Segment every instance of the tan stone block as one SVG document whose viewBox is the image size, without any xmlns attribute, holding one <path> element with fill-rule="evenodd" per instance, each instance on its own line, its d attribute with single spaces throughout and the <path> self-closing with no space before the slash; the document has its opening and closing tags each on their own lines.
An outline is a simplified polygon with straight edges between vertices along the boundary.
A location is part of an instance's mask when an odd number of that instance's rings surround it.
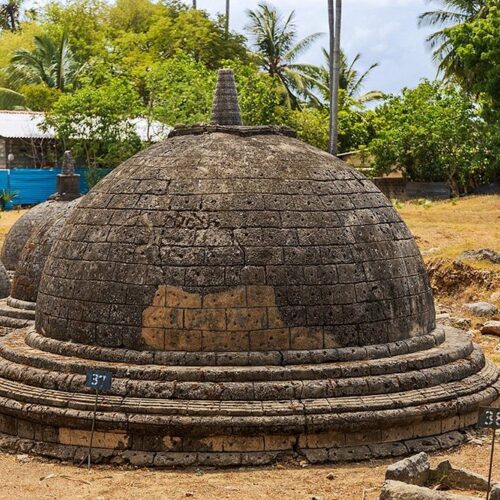
<svg viewBox="0 0 500 500">
<path fill-rule="evenodd" d="M 165 350 L 165 330 L 162 328 L 155 328 L 143 327 L 141 332 L 144 340 L 146 344 L 150 347 L 154 349 L 161 350 Z"/>
<path fill-rule="evenodd" d="M 289 349 L 290 340 L 289 335 L 289 329 L 274 329 L 270 330 L 250 331 L 250 350 L 274 350 Z"/>
<path fill-rule="evenodd" d="M 128 447 L 128 442 L 129 438 L 127 434 L 123 433 L 95 431 L 92 440 L 92 446 L 98 448 L 114 449 L 119 448 L 124 448 Z M 59 428 L 59 443 L 68 445 L 81 446 L 89 446 L 91 433 L 90 431 L 65 428 Z"/>
<path fill-rule="evenodd" d="M 203 308 L 221 308 L 246 307 L 246 294 L 245 287 L 241 286 L 236 288 L 218 293 L 212 293 L 208 294 L 203 297 Z"/>
<path fill-rule="evenodd" d="M 164 307 L 152 306 L 145 309 L 143 313 L 142 323 L 144 327 L 161 328 L 165 327 L 166 319 L 166 310 Z"/>
<path fill-rule="evenodd" d="M 477 424 L 479 418 L 479 414 L 476 410 L 476 412 L 469 413 L 464 416 L 464 422 L 466 427 L 471 426 L 473 426 Z"/>
<path fill-rule="evenodd" d="M 346 446 L 352 446 L 363 445 L 373 443 L 380 443 L 382 440 L 382 434 L 380 430 L 369 430 L 362 432 L 350 432 L 345 434 L 345 442 Z"/>
<path fill-rule="evenodd" d="M 441 420 L 436 420 L 432 421 L 424 421 L 414 424 L 414 435 L 416 438 L 420 437 L 424 437 L 438 435 L 441 433 Z"/>
<path fill-rule="evenodd" d="M 183 320 L 184 310 L 177 308 L 165 308 L 165 312 L 164 325 L 165 328 L 171 328 L 175 329 L 179 328 L 183 328 Z"/>
<path fill-rule="evenodd" d="M 316 349 L 323 349 L 323 328 L 307 327 L 297 327 L 295 328 L 290 328 L 290 335 L 291 349 L 301 350 Z"/>
<path fill-rule="evenodd" d="M 202 438 L 198 440 L 201 449 L 207 448 L 214 452 L 224 452 L 224 445 L 226 436 L 209 436 L 211 437 Z"/>
<path fill-rule="evenodd" d="M 227 329 L 240 331 L 245 330 L 250 330 L 263 329 L 267 328 L 267 311 L 265 307 L 258 307 L 256 308 L 240 308 L 228 309 L 226 310 L 227 318 Z"/>
<path fill-rule="evenodd" d="M 296 436 L 286 435 L 265 435 L 264 438 L 264 446 L 266 451 L 283 450 L 292 450 L 297 440 Z"/>
<path fill-rule="evenodd" d="M 414 425 L 409 425 L 407 426 L 395 427 L 391 427 L 387 429 L 381 430 L 381 442 L 389 442 L 400 441 L 408 439 L 412 439 L 414 436 Z"/>
<path fill-rule="evenodd" d="M 278 307 L 269 307 L 267 308 L 268 320 L 268 327 L 273 329 L 276 328 L 282 328 L 285 326 Z"/>
<path fill-rule="evenodd" d="M 165 306 L 166 296 L 166 286 L 164 285 L 160 285 L 157 290 L 153 298 L 152 303 L 153 306 L 158 306 L 160 307 Z"/>
<path fill-rule="evenodd" d="M 268 306 L 274 306 L 276 305 L 274 288 L 271 286 L 250 285 L 246 287 L 247 295 L 247 303 L 249 307 Z"/>
<path fill-rule="evenodd" d="M 223 450 L 226 452 L 241 452 L 264 451 L 264 437 L 260 436 L 225 436 L 223 443 Z"/>
<path fill-rule="evenodd" d="M 215 331 L 202 331 L 202 351 L 209 351 L 226 352 L 231 351 L 249 351 L 249 332 Z"/>
<path fill-rule="evenodd" d="M 166 302 L 165 302 L 168 307 L 191 308 L 201 308 L 202 304 L 202 298 L 200 294 L 186 292 L 180 288 L 174 286 L 168 285 L 166 288 Z"/>
<path fill-rule="evenodd" d="M 299 439 L 299 446 L 309 448 L 329 448 L 334 447 L 345 446 L 346 442 L 346 437 L 345 433 L 337 431 L 332 430 L 328 431 L 319 433 L 301 435 Z"/>
<path fill-rule="evenodd" d="M 441 433 L 443 433 L 459 429 L 460 427 L 460 418 L 457 414 L 456 416 L 449 417 L 441 421 Z"/>
<path fill-rule="evenodd" d="M 226 330 L 226 315 L 224 309 L 186 309 L 184 313 L 184 326 L 188 329 L 197 329 L 207 331 L 219 330 L 220 331 Z"/>
<path fill-rule="evenodd" d="M 334 330 L 326 329 L 325 327 L 323 336 L 324 348 L 327 349 L 331 349 L 341 347 L 340 342 L 339 344 L 337 335 Z"/>
<path fill-rule="evenodd" d="M 169 435 L 165 435 L 162 440 L 164 448 L 167 451 L 176 451 L 180 449 L 182 440 L 180 437 L 171 436 Z"/>
<path fill-rule="evenodd" d="M 201 351 L 201 346 L 202 338 L 200 330 L 166 329 L 165 332 L 165 350 L 182 351 Z"/>
</svg>

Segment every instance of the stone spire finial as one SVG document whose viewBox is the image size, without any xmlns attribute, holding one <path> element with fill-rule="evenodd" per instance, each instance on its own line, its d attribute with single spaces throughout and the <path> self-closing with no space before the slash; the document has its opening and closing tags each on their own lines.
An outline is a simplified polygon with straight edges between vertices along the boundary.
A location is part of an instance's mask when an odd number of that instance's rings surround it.
<svg viewBox="0 0 500 500">
<path fill-rule="evenodd" d="M 71 151 L 67 150 L 64 153 L 63 160 L 62 169 L 61 173 L 64 175 L 72 175 L 76 174 L 74 169 L 75 163 L 71 153 Z"/>
<path fill-rule="evenodd" d="M 235 81 L 233 71 L 229 69 L 220 69 L 218 72 L 218 78 L 213 102 L 212 111 L 211 124 L 216 125 L 228 125 L 237 126 L 242 125 Z"/>
<path fill-rule="evenodd" d="M 75 163 L 70 150 L 64 151 L 61 173 L 57 175 L 57 192 L 49 198 L 64 201 L 76 199 L 81 195 L 79 189 L 79 181 L 80 175 L 75 173 Z"/>
</svg>

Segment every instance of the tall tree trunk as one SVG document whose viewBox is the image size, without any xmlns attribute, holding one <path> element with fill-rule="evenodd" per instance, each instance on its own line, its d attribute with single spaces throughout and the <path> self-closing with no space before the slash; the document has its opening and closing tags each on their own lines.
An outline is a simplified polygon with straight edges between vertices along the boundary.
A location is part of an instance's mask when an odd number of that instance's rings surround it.
<svg viewBox="0 0 500 500">
<path fill-rule="evenodd" d="M 340 40 L 341 28 L 342 0 L 335 0 L 335 15 L 333 12 L 333 0 L 329 0 L 329 18 L 330 40 L 330 131 L 330 139 L 329 150 L 331 154 L 336 156 L 338 152 L 338 119 L 339 97 L 340 60 Z"/>
<path fill-rule="evenodd" d="M 334 127 L 333 96 L 334 92 L 334 76 L 333 67 L 334 41 L 335 37 L 334 28 L 334 0 L 328 0 L 328 12 L 329 34 L 329 105 L 329 143 L 328 150 L 333 155 L 334 133 L 333 131 Z"/>
<path fill-rule="evenodd" d="M 227 39 L 228 37 L 229 33 L 229 29 L 230 9 L 230 0 L 226 0 L 226 6 L 225 25 L 225 35 Z"/>
</svg>

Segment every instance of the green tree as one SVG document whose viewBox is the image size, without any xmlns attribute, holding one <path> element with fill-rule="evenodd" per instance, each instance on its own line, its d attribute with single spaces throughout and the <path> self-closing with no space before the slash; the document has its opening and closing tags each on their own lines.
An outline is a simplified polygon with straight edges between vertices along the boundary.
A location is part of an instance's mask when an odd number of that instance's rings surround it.
<svg viewBox="0 0 500 500">
<path fill-rule="evenodd" d="M 23 49 L 18 49 L 12 54 L 11 63 L 8 69 L 9 78 L 15 87 L 24 84 L 32 84 L 43 83 L 49 87 L 63 91 L 69 86 L 73 85 L 79 72 L 81 71 L 83 65 L 78 65 L 75 60 L 71 49 L 68 43 L 68 37 L 65 33 L 58 42 L 45 35 L 39 35 L 35 36 L 34 44 L 35 46 L 33 50 Z"/>
<path fill-rule="evenodd" d="M 223 17 L 215 22 L 203 11 L 195 9 L 182 10 L 176 14 L 159 18 L 148 32 L 148 39 L 157 57 L 167 58 L 173 56 L 180 51 L 198 61 L 213 69 L 220 67 L 221 61 L 230 59 L 244 62 L 248 60 L 244 39 L 241 35 L 235 35 L 230 32 L 226 35 Z"/>
<path fill-rule="evenodd" d="M 203 64 L 186 55 L 181 55 L 156 63 L 147 76 L 147 87 L 150 97 L 149 115 L 153 118 L 170 125 L 199 123 L 209 121 L 213 93 L 216 79 L 215 72 L 210 70 Z"/>
<path fill-rule="evenodd" d="M 13 32 L 19 30 L 20 26 L 20 19 L 22 0 L 7 0 L 6 2 L 0 5 L 0 29 L 9 30 Z"/>
<path fill-rule="evenodd" d="M 105 58 L 113 47 L 109 42 L 111 29 L 110 24 L 110 7 L 105 0 L 77 0 L 57 1 L 53 0 L 44 7 L 40 14 L 40 21 L 46 34 L 55 40 L 61 40 L 66 33 L 75 59 L 80 64 L 86 63 L 96 58 Z"/>
<path fill-rule="evenodd" d="M 346 91 L 347 96 L 357 101 L 358 104 L 363 105 L 369 102 L 382 99 L 384 95 L 382 91 L 373 90 L 362 92 L 366 80 L 374 69 L 378 67 L 379 63 L 372 63 L 366 70 L 362 71 L 356 67 L 362 56 L 358 52 L 350 62 L 342 49 L 340 52 L 340 62 L 339 89 Z M 321 98 L 315 101 L 322 106 L 328 103 L 329 89 L 329 52 L 323 48 L 322 50 L 325 63 L 317 68 L 315 71 L 314 77 L 317 83 L 316 88 L 319 91 Z M 316 98 L 318 97 L 316 92 Z"/>
<path fill-rule="evenodd" d="M 487 13 L 486 0 L 436 0 L 442 5 L 442 9 L 425 12 L 418 17 L 419 26 L 437 26 L 442 28 L 427 37 L 427 42 L 433 51 L 433 58 L 438 64 L 438 68 L 447 80 L 457 77 L 463 78 L 463 66 L 454 46 L 451 42 L 448 33 L 448 28 L 454 25 L 458 26 L 480 17 L 484 17 Z"/>
<path fill-rule="evenodd" d="M 374 123 L 376 138 L 369 144 L 369 149 L 374 158 L 374 165 L 377 173 L 387 173 L 396 168 L 400 169 L 410 181 L 447 181 L 455 195 L 465 191 L 484 178 L 489 163 L 487 153 L 489 146 L 485 144 L 484 123 L 478 116 L 476 104 L 460 90 L 453 87 L 424 81 L 413 89 L 404 89 L 401 96 L 391 96 L 382 107 L 377 108 Z"/>
<path fill-rule="evenodd" d="M 89 167 L 114 167 L 142 148 L 141 143 L 131 119 L 139 115 L 141 111 L 140 100 L 138 94 L 129 82 L 120 78 L 112 78 L 95 88 L 90 85 L 85 85 L 71 94 L 63 94 L 53 107 L 52 111 L 46 116 L 46 126 L 51 127 L 56 131 L 58 137 L 64 141 L 65 148 L 70 148 L 76 157 L 83 158 Z"/>
<path fill-rule="evenodd" d="M 489 1 L 486 6 L 487 13 L 484 17 L 475 19 L 445 30 L 448 40 L 460 62 L 462 68 L 464 79 L 461 83 L 475 95 L 482 95 L 489 99 L 491 107 L 500 110 L 500 7 L 496 1 Z"/>
<path fill-rule="evenodd" d="M 288 16 L 284 17 L 274 8 L 265 3 L 260 3 L 256 10 L 248 10 L 249 22 L 246 28 L 254 39 L 255 56 L 258 64 L 272 77 L 276 76 L 281 82 L 288 95 L 291 106 L 297 109 L 300 105 L 299 100 L 301 96 L 308 95 L 308 91 L 313 83 L 314 66 L 309 64 L 295 63 L 297 57 L 310 47 L 312 43 L 320 37 L 321 33 L 315 33 L 297 41 L 297 28 L 294 22 L 295 13 L 292 11 Z"/>
</svg>

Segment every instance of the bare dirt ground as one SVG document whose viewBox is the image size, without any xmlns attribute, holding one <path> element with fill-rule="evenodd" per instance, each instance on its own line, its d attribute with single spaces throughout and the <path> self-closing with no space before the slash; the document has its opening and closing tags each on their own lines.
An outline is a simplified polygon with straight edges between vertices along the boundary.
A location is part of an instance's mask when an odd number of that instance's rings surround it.
<svg viewBox="0 0 500 500">
<path fill-rule="evenodd" d="M 364 463 L 303 467 L 299 464 L 280 464 L 270 467 L 255 468 L 162 470 L 98 467 L 88 470 L 70 465 L 36 459 L 21 455 L 0 454 L 0 499 L 49 499 L 53 498 L 90 499 L 179 499 L 183 498 L 216 499 L 307 499 L 318 497 L 324 499 L 361 499 L 370 500 L 378 498 L 387 465 L 395 460 L 368 461 Z M 485 300 L 499 304 L 500 265 L 482 261 L 458 260 L 464 250 L 484 248 L 500 249 L 500 196 L 462 198 L 456 202 L 408 203 L 397 208 L 416 237 L 428 266 L 434 266 L 433 285 L 438 287 L 436 295 L 441 309 L 455 316 L 471 319 L 475 340 L 482 345 L 487 355 L 500 366 L 500 338 L 481 336 L 478 331 L 483 320 L 469 316 L 462 306 L 466 301 Z M 454 465 L 465 467 L 481 474 L 487 474 L 490 434 L 486 432 L 475 442 L 445 453 L 433 454 L 431 458 L 434 464 L 444 459 L 450 459 Z M 0 218 L 0 243 L 10 226 L 22 212 L 3 212 Z M 500 481 L 500 437 L 498 437 L 494 463 L 494 476 Z M 332 472 L 333 479 L 326 478 Z"/>
</svg>

